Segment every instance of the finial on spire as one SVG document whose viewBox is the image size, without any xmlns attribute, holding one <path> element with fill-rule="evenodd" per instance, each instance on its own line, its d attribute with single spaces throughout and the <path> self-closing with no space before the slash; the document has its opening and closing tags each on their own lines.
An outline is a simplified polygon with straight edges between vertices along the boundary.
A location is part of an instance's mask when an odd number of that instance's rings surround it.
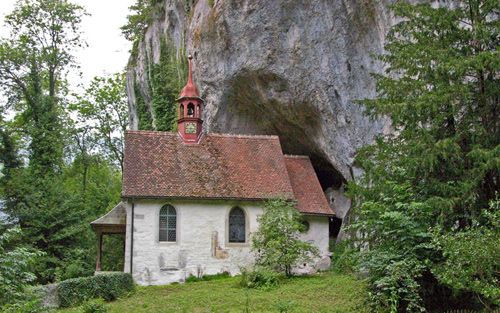
<svg viewBox="0 0 500 313">
<path fill-rule="evenodd" d="M 188 81 L 188 85 L 191 84 L 193 84 L 192 77 L 192 58 L 193 58 L 191 54 L 188 55 L 189 65 L 189 70 Z"/>
</svg>

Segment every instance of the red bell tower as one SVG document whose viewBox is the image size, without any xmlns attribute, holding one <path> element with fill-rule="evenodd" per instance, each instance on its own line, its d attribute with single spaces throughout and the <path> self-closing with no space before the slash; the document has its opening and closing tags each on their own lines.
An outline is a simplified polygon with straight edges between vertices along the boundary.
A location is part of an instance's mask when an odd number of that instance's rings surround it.
<svg viewBox="0 0 500 313">
<path fill-rule="evenodd" d="M 176 100 L 179 107 L 178 132 L 184 143 L 189 143 L 194 144 L 198 143 L 201 136 L 203 120 L 201 119 L 203 100 L 200 98 L 198 89 L 194 84 L 192 78 L 192 56 L 188 55 L 189 63 L 189 73 L 187 85 L 182 89 L 180 97 Z"/>
</svg>

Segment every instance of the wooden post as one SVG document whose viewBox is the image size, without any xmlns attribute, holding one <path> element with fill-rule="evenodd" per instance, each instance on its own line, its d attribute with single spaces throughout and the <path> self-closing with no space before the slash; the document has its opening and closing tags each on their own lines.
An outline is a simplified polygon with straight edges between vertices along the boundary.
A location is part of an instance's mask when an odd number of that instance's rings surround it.
<svg viewBox="0 0 500 313">
<path fill-rule="evenodd" d="M 101 270 L 101 264 L 102 246 L 102 238 L 103 236 L 102 231 L 98 231 L 98 235 L 97 250 L 97 257 L 96 268 L 96 272 L 100 272 Z"/>
</svg>

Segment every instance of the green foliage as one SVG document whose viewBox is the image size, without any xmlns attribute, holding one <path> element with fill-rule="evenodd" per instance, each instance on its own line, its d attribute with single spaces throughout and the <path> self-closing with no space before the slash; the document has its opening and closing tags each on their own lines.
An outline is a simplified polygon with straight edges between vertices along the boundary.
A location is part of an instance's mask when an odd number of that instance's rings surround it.
<svg viewBox="0 0 500 313">
<path fill-rule="evenodd" d="M 204 275 L 200 277 L 199 277 L 192 275 L 187 278 L 185 282 L 187 283 L 205 281 L 209 281 L 223 279 L 231 277 L 229 273 L 227 272 L 224 272 L 213 275 Z"/>
<path fill-rule="evenodd" d="M 276 306 L 277 311 L 281 313 L 293 312 L 297 306 L 297 302 L 295 300 L 291 300 L 289 301 L 277 301 Z"/>
<path fill-rule="evenodd" d="M 435 229 L 433 236 L 433 241 L 437 249 L 443 252 L 444 261 L 437 263 L 432 269 L 438 280 L 444 284 L 451 286 L 454 289 L 467 292 L 471 291 L 484 298 L 489 302 L 498 305 L 500 304 L 500 285 L 499 281 L 500 265 L 500 246 L 497 239 L 500 238 L 500 200 L 490 201 L 491 212 L 487 211 L 482 212 L 482 216 L 473 222 L 473 226 L 457 232 L 446 232 L 440 229 Z M 486 220 L 488 225 L 481 225 L 480 220 Z"/>
<path fill-rule="evenodd" d="M 46 253 L 43 257 L 38 258 L 35 268 L 39 282 L 47 282 L 53 279 L 55 269 L 66 252 L 80 235 L 82 228 L 81 222 L 84 212 L 75 210 L 78 200 L 75 194 L 71 194 L 65 188 L 64 181 L 60 176 L 42 177 L 35 176 L 30 169 L 23 168 L 16 171 L 16 175 L 4 185 L 4 192 L 6 196 L 6 204 L 3 210 L 8 216 L 12 223 L 18 223 L 23 230 L 23 241 Z"/>
<path fill-rule="evenodd" d="M 134 79 L 134 92 L 136 100 L 136 107 L 139 130 L 176 131 L 177 107 L 175 100 L 180 93 L 187 75 L 187 61 L 184 56 L 185 50 L 182 38 L 181 43 L 181 47 L 178 51 L 173 41 L 169 36 L 164 37 L 162 36 L 160 40 L 160 57 L 158 63 L 154 63 L 150 57 L 144 67 L 147 71 L 145 84 L 140 86 Z M 136 11 L 136 15 L 128 15 L 129 23 L 121 28 L 127 39 L 134 41 L 134 46 L 132 54 L 132 60 L 129 66 L 135 66 L 139 46 L 141 42 L 144 32 L 152 21 L 152 17 L 163 12 L 163 5 L 162 1 L 154 0 L 138 0 L 137 4 L 129 8 Z M 146 45 L 150 45 L 150 42 L 145 42 Z"/>
<path fill-rule="evenodd" d="M 36 299 L 33 295 L 29 295 L 24 299 L 14 303 L 9 304 L 1 308 L 3 313 L 27 313 L 48 312 L 43 306 L 40 299 Z"/>
<path fill-rule="evenodd" d="M 378 58 L 387 65 L 385 75 L 376 75 L 379 97 L 362 101 L 371 117 L 385 116 L 392 119 L 393 134 L 378 137 L 375 144 L 360 150 L 356 161 L 367 171 L 361 181 L 350 185 L 350 193 L 355 199 L 355 217 L 351 224 L 351 234 L 356 237 L 361 259 L 360 269 L 367 272 L 373 312 L 417 312 L 429 309 L 452 309 L 454 301 L 475 305 L 468 297 L 471 293 L 487 306 L 497 302 L 493 298 L 499 285 L 497 268 L 488 261 L 483 265 L 471 266 L 470 270 L 457 270 L 452 274 L 442 268 L 448 264 L 476 264 L 476 253 L 466 252 L 474 248 L 480 260 L 498 260 L 498 251 L 495 246 L 496 227 L 483 212 L 494 212 L 488 203 L 500 189 L 500 115 L 498 111 L 500 95 L 499 85 L 500 81 L 500 22 L 497 13 L 500 9 L 499 1 L 474 0 L 458 1 L 451 6 L 445 6 L 436 1 L 413 5 L 400 1 L 391 7 L 397 18 L 401 20 L 389 33 L 386 53 Z M 462 239 L 466 248 L 459 248 Z"/>
<path fill-rule="evenodd" d="M 141 92 L 135 78 L 134 79 L 134 93 L 136 96 L 137 115 L 138 119 L 138 130 L 153 130 L 153 121 L 152 116 L 147 103 L 144 96 Z"/>
<path fill-rule="evenodd" d="M 176 131 L 178 114 L 177 105 L 175 101 L 179 95 L 187 77 L 188 65 L 187 60 L 184 56 L 184 45 L 178 52 L 173 40 L 169 37 L 166 38 L 162 37 L 160 43 L 160 59 L 158 63 L 151 62 L 147 67 L 148 72 L 145 89 L 142 93 L 137 83 L 134 83 L 134 92 L 136 96 L 137 111 L 139 128 L 141 130 Z M 148 92 L 144 96 L 143 92 Z"/>
<path fill-rule="evenodd" d="M 75 66 L 72 53 L 85 44 L 80 38 L 80 22 L 85 13 L 83 8 L 64 0 L 17 1 L 13 12 L 6 17 L 6 23 L 11 31 L 9 37 L 0 39 L 0 87 L 8 101 L 0 106 L 0 159 L 3 174 L 0 178 L 0 210 L 7 215 L 4 228 L 19 226 L 23 231 L 17 246 L 46 252 L 31 267 L 39 283 L 48 283 L 54 280 L 92 274 L 95 256 L 95 234 L 91 231 L 89 223 L 110 209 L 120 200 L 121 182 L 121 172 L 105 156 L 111 155 L 111 149 L 102 137 L 95 136 L 90 126 L 78 128 L 70 118 L 65 97 L 68 93 L 66 75 L 70 68 Z M 109 108 L 121 104 L 121 112 L 125 112 L 123 93 L 123 77 L 96 80 L 89 90 L 93 100 L 101 106 L 95 110 L 87 103 L 81 106 L 85 119 L 79 122 L 86 123 L 91 116 L 103 132 L 115 132 L 117 118 Z M 4 115 L 10 117 L 4 121 Z"/>
<path fill-rule="evenodd" d="M 127 24 L 121 27 L 122 32 L 126 39 L 135 42 L 140 40 L 148 26 L 152 21 L 155 16 L 161 12 L 163 8 L 163 4 L 161 0 L 137 0 L 136 4 L 129 7 L 129 11 L 134 11 L 135 13 L 127 16 Z"/>
<path fill-rule="evenodd" d="M 347 241 L 344 241 L 335 245 L 333 249 L 329 250 L 332 252 L 331 260 L 332 272 L 336 274 L 349 274 L 354 272 L 357 267 L 358 263 L 358 256 L 355 249 L 352 249 Z"/>
<path fill-rule="evenodd" d="M 86 125 L 93 124 L 90 130 L 85 127 L 78 132 L 90 132 L 90 134 L 83 134 L 77 135 L 79 146 L 83 145 L 86 136 L 105 153 L 111 162 L 118 164 L 123 171 L 124 136 L 126 128 L 128 124 L 128 106 L 125 91 L 125 75 L 121 73 L 117 73 L 107 77 L 95 77 L 86 90 L 84 96 L 78 96 L 78 102 L 69 108 L 78 113 L 79 122 Z"/>
<path fill-rule="evenodd" d="M 123 296 L 135 290 L 135 286 L 131 274 L 121 273 L 115 274 L 106 274 L 89 277 L 72 279 L 61 282 L 58 287 L 57 291 L 60 307 L 68 307 L 80 305 L 87 300 L 101 298 L 107 301 L 111 301 Z"/>
<path fill-rule="evenodd" d="M 104 300 L 102 299 L 94 299 L 86 302 L 82 305 L 82 313 L 105 313 L 109 312 L 109 307 L 104 304 Z"/>
<path fill-rule="evenodd" d="M 79 25 L 82 17 L 85 13 L 82 7 L 61 0 L 35 0 L 31 1 L 18 1 L 12 13 L 6 16 L 5 22 L 11 31 L 8 39 L 0 38 L 0 85 L 8 101 L 2 112 L 9 108 L 16 112 L 13 125 L 15 129 L 23 129 L 22 134 L 29 139 L 28 148 L 30 165 L 42 174 L 54 172 L 62 162 L 63 137 L 61 130 L 62 126 L 60 117 L 62 104 L 60 97 L 65 91 L 65 83 L 64 76 L 67 68 L 73 64 L 72 51 L 84 44 L 80 39 Z"/>
<path fill-rule="evenodd" d="M 256 268 L 251 271 L 245 268 L 241 268 L 241 276 L 240 284 L 242 287 L 258 289 L 259 290 L 268 290 L 279 285 L 281 276 L 280 274 L 274 271 L 268 270 L 264 268 Z"/>
<path fill-rule="evenodd" d="M 23 247 L 16 246 L 14 241 L 19 240 L 20 229 L 14 228 L 7 231 L 0 236 L 0 309 L 7 310 L 6 305 L 10 303 L 10 308 L 14 307 L 15 303 L 26 299 L 25 290 L 28 285 L 37 278 L 32 272 L 32 266 L 43 253 L 32 252 Z"/>
<path fill-rule="evenodd" d="M 171 38 L 162 37 L 160 48 L 160 62 L 152 65 L 150 86 L 150 90 L 152 95 L 152 105 L 155 118 L 155 129 L 158 131 L 176 131 L 177 119 L 178 114 L 177 105 L 175 101 L 179 94 L 184 82 L 185 77 L 184 74 L 187 73 L 186 62 L 183 49 L 178 53 L 173 41 Z"/>
<path fill-rule="evenodd" d="M 2 173 L 4 177 L 3 180 L 7 180 L 11 178 L 12 169 L 13 170 L 21 166 L 21 161 L 18 156 L 17 147 L 11 133 L 3 129 L 0 129 L 0 164 L 2 164 Z"/>
<path fill-rule="evenodd" d="M 301 222 L 301 215 L 295 208 L 293 202 L 282 199 L 270 199 L 264 205 L 264 213 L 257 218 L 259 225 L 259 230 L 253 234 L 252 241 L 252 251 L 254 251 L 256 256 L 256 265 L 280 272 L 285 272 L 287 276 L 291 276 L 293 266 L 299 263 L 304 263 L 311 262 L 313 257 L 319 255 L 319 250 L 314 246 L 308 242 L 304 242 L 299 239 L 300 233 L 305 227 Z"/>
</svg>

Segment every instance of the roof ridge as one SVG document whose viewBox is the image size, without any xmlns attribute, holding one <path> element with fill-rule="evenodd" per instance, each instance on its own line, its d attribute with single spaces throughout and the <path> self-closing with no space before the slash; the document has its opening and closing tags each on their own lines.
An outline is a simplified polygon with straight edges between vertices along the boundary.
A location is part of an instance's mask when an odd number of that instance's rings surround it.
<svg viewBox="0 0 500 313">
<path fill-rule="evenodd" d="M 126 130 L 125 133 L 137 134 L 156 135 L 166 135 L 171 136 L 176 135 L 179 133 L 175 132 L 157 131 L 141 130 L 140 130 Z"/>
<path fill-rule="evenodd" d="M 305 155 L 295 155 L 287 154 L 283 154 L 283 157 L 288 158 L 305 158 L 309 159 L 309 156 Z"/>
<path fill-rule="evenodd" d="M 246 138 L 259 139 L 278 139 L 279 141 L 279 136 L 275 135 L 256 135 L 240 134 L 218 133 L 206 133 L 205 135 L 209 136 L 226 137 Z M 157 131 L 141 130 L 140 130 L 127 130 L 124 132 L 132 134 L 156 135 L 160 135 L 171 136 L 179 134 L 176 132 Z"/>
<path fill-rule="evenodd" d="M 230 137 L 243 138 L 262 139 L 278 139 L 279 141 L 279 136 L 275 135 L 259 135 L 239 134 L 219 133 L 207 133 L 208 136 Z"/>
</svg>

